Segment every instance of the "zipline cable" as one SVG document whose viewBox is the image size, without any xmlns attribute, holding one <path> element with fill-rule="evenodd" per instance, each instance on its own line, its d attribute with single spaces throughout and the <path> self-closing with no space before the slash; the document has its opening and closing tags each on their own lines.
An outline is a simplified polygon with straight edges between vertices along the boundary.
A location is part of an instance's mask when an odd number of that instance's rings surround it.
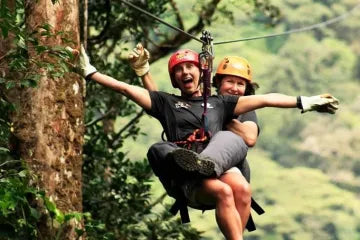
<svg viewBox="0 0 360 240">
<path fill-rule="evenodd" d="M 213 45 L 217 45 L 229 43 L 244 41 L 247 41 L 260 39 L 274 37 L 285 35 L 289 35 L 289 34 L 302 32 L 312 30 L 318 28 L 324 27 L 331 24 L 341 21 L 350 16 L 356 10 L 360 7 L 360 3 L 354 7 L 354 8 L 347 12 L 339 16 L 329 20 L 316 24 L 308 26 L 301 28 L 291 30 L 276 34 L 272 34 L 268 35 L 253 37 L 246 38 L 235 40 L 224 41 L 213 43 Z"/>
<path fill-rule="evenodd" d="M 120 1 L 129 6 L 130 6 L 135 9 L 145 14 L 150 17 L 155 19 L 160 22 L 169 27 L 184 34 L 189 37 L 201 43 L 205 43 L 203 41 L 192 35 L 179 28 L 176 27 L 166 22 L 154 15 L 132 4 L 124 0 L 120 0 Z"/>
<path fill-rule="evenodd" d="M 312 25 L 301 28 L 290 30 L 280 33 L 260 36 L 244 38 L 243 39 L 223 41 L 219 42 L 213 43 L 213 45 L 217 45 L 236 42 L 254 40 L 268 38 L 280 36 L 312 30 L 318 28 L 324 27 L 331 24 L 342 21 L 348 17 L 359 8 L 360 8 L 360 4 L 358 4 L 352 9 L 339 16 L 329 20 Z M 155 19 L 160 22 L 169 27 L 184 34 L 189 37 L 199 42 L 204 44 L 204 42 L 198 38 L 188 33 L 183 30 L 172 25 L 166 22 L 154 15 L 128 2 L 124 0 L 120 0 L 120 1 L 129 6 L 145 14 L 150 17 Z"/>
</svg>

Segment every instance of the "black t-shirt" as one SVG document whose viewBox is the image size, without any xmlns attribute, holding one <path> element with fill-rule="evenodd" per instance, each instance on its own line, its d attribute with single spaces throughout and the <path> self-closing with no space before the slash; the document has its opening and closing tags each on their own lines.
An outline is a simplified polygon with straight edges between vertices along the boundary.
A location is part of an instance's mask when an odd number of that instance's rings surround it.
<svg viewBox="0 0 360 240">
<path fill-rule="evenodd" d="M 249 111 L 251 112 L 247 112 L 238 116 L 237 120 L 238 120 L 243 123 L 243 122 L 250 121 L 254 122 L 257 125 L 258 129 L 258 136 L 260 132 L 260 128 L 258 124 L 257 116 L 255 111 Z"/>
<path fill-rule="evenodd" d="M 195 130 L 203 127 L 202 122 L 203 106 L 203 97 L 184 98 L 184 97 L 157 91 L 150 91 L 151 105 L 151 109 L 147 111 L 148 114 L 158 119 L 160 122 L 165 132 L 168 141 L 179 141 L 184 140 Z M 224 128 L 225 124 L 229 122 L 234 117 L 233 113 L 239 96 L 221 96 L 215 95 L 208 98 L 207 111 L 208 128 L 211 134 L 213 135 Z"/>
<path fill-rule="evenodd" d="M 246 113 L 245 113 L 238 116 L 237 120 L 241 121 L 239 122 L 251 121 L 255 122 L 257 125 L 257 117 L 255 111 L 251 111 Z"/>
</svg>

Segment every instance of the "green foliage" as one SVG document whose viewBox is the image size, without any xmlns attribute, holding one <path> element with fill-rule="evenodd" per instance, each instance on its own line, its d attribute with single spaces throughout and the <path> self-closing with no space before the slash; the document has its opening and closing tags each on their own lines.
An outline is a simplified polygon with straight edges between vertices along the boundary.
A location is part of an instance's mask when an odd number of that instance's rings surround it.
<svg viewBox="0 0 360 240">
<path fill-rule="evenodd" d="M 73 212 L 65 214 L 58 209 L 53 201 L 46 197 L 44 192 L 29 185 L 30 181 L 36 180 L 20 163 L 18 160 L 8 160 L 6 161 L 0 160 L 0 239 L 38 239 L 38 222 L 47 215 L 52 219 L 52 227 L 59 226 L 56 236 L 54 236 L 50 239 L 59 240 L 65 226 L 73 219 L 79 222 L 83 218 L 82 213 Z M 0 148 L 0 152 L 3 151 L 7 152 L 4 148 Z M 42 201 L 44 205 L 39 204 Z"/>
<path fill-rule="evenodd" d="M 147 29 L 151 29 L 157 26 L 159 23 L 151 19 L 144 14 L 141 14 L 136 10 L 124 4 L 119 1 L 111 2 L 111 7 L 109 2 L 104 0 L 100 1 L 89 1 L 89 23 L 87 24 L 93 28 L 96 33 L 95 35 L 89 37 L 89 45 L 92 49 L 99 43 L 107 55 L 114 50 L 116 44 L 122 44 L 124 38 L 129 36 L 136 41 L 140 41 L 144 33 Z M 135 1 L 131 1 L 131 3 L 157 16 L 165 12 L 166 9 L 165 4 L 169 1 L 163 0 L 141 1 L 137 0 Z M 113 43 L 108 46 L 102 43 L 108 41 Z"/>
<path fill-rule="evenodd" d="M 18 87 L 35 87 L 42 76 L 33 66 L 44 69 L 47 73 L 47 77 L 54 78 L 62 77 L 65 73 L 69 72 L 69 68 L 68 61 L 74 58 L 70 52 L 59 46 L 46 46 L 40 43 L 38 39 L 39 35 L 43 38 L 60 38 L 64 40 L 66 39 L 66 33 L 62 32 L 54 32 L 51 25 L 47 24 L 39 26 L 37 30 L 31 33 L 26 32 L 24 25 L 21 21 L 24 19 L 24 3 L 20 1 L 16 1 L 15 9 L 13 11 L 6 6 L 6 1 L 2 1 L 2 11 L 0 11 L 0 17 L 2 20 L 0 23 L 1 32 L 3 38 L 8 38 L 9 33 L 11 33 L 12 41 L 12 48 L 2 57 L 7 63 L 8 72 L 5 77 L 3 73 L 0 77 L 0 86 L 3 86 L 7 89 Z M 49 56 L 54 58 L 50 60 Z"/>
<path fill-rule="evenodd" d="M 186 236 L 193 236 L 189 239 L 198 239 L 198 235 L 195 230 L 188 227 L 177 224 L 168 215 L 158 216 L 152 214 L 152 207 L 149 202 L 151 182 L 150 177 L 152 173 L 147 161 L 130 162 L 123 153 L 115 150 L 109 146 L 106 142 L 112 138 L 101 132 L 97 132 L 96 141 L 94 138 L 90 139 L 83 149 L 86 156 L 84 163 L 84 176 L 83 201 L 85 210 L 91 212 L 93 218 L 99 220 L 101 219 L 104 227 L 108 233 L 112 233 L 114 239 L 120 239 L 124 237 L 128 239 L 153 239 L 147 236 L 154 234 L 154 239 L 188 239 Z M 95 230 L 87 233 L 91 239 L 96 239 L 99 233 Z M 102 128 L 99 125 L 90 127 L 95 131 L 95 128 Z"/>
<path fill-rule="evenodd" d="M 37 238 L 36 225 L 32 225 L 40 219 L 40 213 L 35 208 L 31 207 L 30 200 L 38 195 L 39 195 L 35 189 L 28 186 L 26 176 L 24 170 L 20 171 L 16 168 L 13 168 L 6 170 L 5 166 L 13 162 L 5 161 L 7 162 L 1 162 L 0 183 L 0 233 L 1 231 L 0 239 L 24 239 Z M 17 165 L 11 164 L 13 167 Z"/>
</svg>

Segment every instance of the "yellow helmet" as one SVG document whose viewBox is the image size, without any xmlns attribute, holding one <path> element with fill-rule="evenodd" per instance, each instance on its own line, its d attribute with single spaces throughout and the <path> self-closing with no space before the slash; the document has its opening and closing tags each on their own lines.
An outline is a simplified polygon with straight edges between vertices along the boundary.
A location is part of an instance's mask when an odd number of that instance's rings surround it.
<svg viewBox="0 0 360 240">
<path fill-rule="evenodd" d="M 215 84 L 218 84 L 219 79 L 220 79 L 218 75 L 231 75 L 240 77 L 250 82 L 252 82 L 252 72 L 251 67 L 248 61 L 244 58 L 236 56 L 227 56 L 220 62 L 216 71 L 215 77 L 214 78 Z"/>
</svg>

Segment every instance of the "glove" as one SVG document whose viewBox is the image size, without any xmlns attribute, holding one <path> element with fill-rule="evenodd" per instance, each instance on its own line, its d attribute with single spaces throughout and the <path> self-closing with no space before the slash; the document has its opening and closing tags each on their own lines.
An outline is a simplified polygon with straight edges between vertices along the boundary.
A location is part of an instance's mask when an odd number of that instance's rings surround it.
<svg viewBox="0 0 360 240">
<path fill-rule="evenodd" d="M 150 69 L 148 60 L 150 59 L 150 55 L 147 49 L 143 48 L 142 44 L 140 43 L 139 42 L 130 54 L 129 52 L 128 58 L 131 67 L 135 72 L 137 75 L 138 76 L 142 76 L 146 74 L 149 70 Z"/>
<path fill-rule="evenodd" d="M 300 113 L 304 113 L 308 111 L 326 112 L 327 113 L 334 114 L 337 109 L 339 104 L 339 100 L 329 94 L 322 94 L 322 95 L 307 97 L 303 96 L 299 96 L 298 99 L 298 107 L 303 111 Z"/>
<path fill-rule="evenodd" d="M 97 72 L 96 68 L 90 64 L 90 62 L 89 57 L 88 57 L 82 44 L 81 43 L 80 54 L 80 60 L 79 62 L 80 74 L 86 79 L 92 74 L 96 72 Z"/>
</svg>

